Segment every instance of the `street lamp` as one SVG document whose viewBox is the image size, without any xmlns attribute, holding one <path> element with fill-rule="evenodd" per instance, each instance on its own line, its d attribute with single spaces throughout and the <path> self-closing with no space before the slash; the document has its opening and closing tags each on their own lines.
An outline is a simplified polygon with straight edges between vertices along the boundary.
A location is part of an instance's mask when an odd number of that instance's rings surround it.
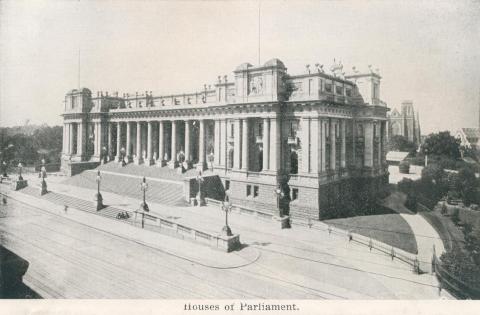
<svg viewBox="0 0 480 315">
<path fill-rule="evenodd" d="M 19 175 L 18 180 L 22 181 L 23 180 L 22 173 L 23 166 L 21 162 L 18 164 Z"/>
<path fill-rule="evenodd" d="M 41 181 L 41 193 L 39 194 L 43 195 L 47 193 L 47 185 L 45 180 L 46 174 L 46 170 L 45 166 L 42 166 L 40 171 L 40 175 L 42 180 Z"/>
<path fill-rule="evenodd" d="M 275 192 L 277 199 L 277 209 L 280 217 L 283 217 L 283 213 L 280 206 L 280 199 L 284 197 L 284 194 L 280 186 L 281 185 L 278 185 L 274 192 Z"/>
<path fill-rule="evenodd" d="M 103 202 L 103 198 L 100 192 L 100 188 L 101 178 L 100 169 L 99 171 L 98 169 L 96 178 L 97 186 L 97 192 L 95 198 L 96 196 L 96 207 L 97 211 L 101 210 L 104 207 Z"/>
<path fill-rule="evenodd" d="M 228 213 L 231 212 L 232 208 L 232 204 L 228 197 L 229 196 L 225 196 L 225 200 L 223 202 L 221 206 L 222 211 L 226 212 L 225 213 L 225 225 L 222 229 L 222 232 L 226 234 L 224 235 L 231 236 L 233 235 L 231 230 L 228 224 Z"/>
<path fill-rule="evenodd" d="M 197 199 L 198 206 L 202 206 L 204 205 L 204 201 L 202 191 L 202 184 L 204 181 L 204 177 L 203 179 L 202 173 L 203 172 L 199 171 L 197 176 L 196 179 L 198 184 L 198 188 Z"/>
<path fill-rule="evenodd" d="M 146 179 L 147 178 L 143 177 L 143 180 L 141 184 L 141 189 L 143 193 L 143 201 L 141 205 L 142 210 L 148 212 L 149 210 L 149 208 L 146 202 L 146 192 L 148 189 L 148 184 L 146 183 Z"/>
</svg>

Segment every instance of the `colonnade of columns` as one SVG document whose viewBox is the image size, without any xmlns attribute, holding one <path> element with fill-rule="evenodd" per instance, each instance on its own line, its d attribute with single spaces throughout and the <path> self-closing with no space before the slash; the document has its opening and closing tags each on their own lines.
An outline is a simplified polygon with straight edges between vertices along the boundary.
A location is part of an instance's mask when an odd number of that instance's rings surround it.
<svg viewBox="0 0 480 315">
<path fill-rule="evenodd" d="M 339 167 L 344 169 L 347 165 L 346 153 L 347 149 L 346 127 L 347 123 L 351 123 L 351 119 L 309 117 L 305 117 L 300 119 L 301 129 L 300 137 L 302 146 L 302 162 L 299 171 L 303 173 L 321 173 L 330 170 L 335 170 Z M 354 137 L 359 136 L 364 138 L 363 158 L 365 167 L 374 167 L 374 146 L 378 145 L 378 161 L 382 161 L 383 153 L 385 145 L 385 122 L 361 121 L 364 128 L 364 134 L 356 135 L 354 131 L 350 136 Z M 374 135 L 373 131 L 375 123 L 378 134 Z M 351 141 L 351 146 L 360 145 L 355 143 L 357 141 Z M 379 138 L 378 144 L 375 143 L 375 137 Z M 326 149 L 328 144 L 329 150 Z M 340 149 L 336 148 L 340 145 Z M 352 149 L 353 153 L 356 150 Z"/>
<path fill-rule="evenodd" d="M 148 165 L 157 164 L 163 166 L 167 160 L 172 168 L 178 166 L 178 153 L 183 150 L 185 160 L 191 162 L 193 154 L 198 162 L 198 167 L 204 169 L 207 163 L 207 155 L 213 154 L 213 165 L 219 168 L 232 168 L 239 171 L 250 171 L 250 159 L 253 135 L 252 131 L 258 121 L 261 131 L 261 171 L 277 171 L 281 166 L 281 128 L 280 119 L 273 117 L 268 118 L 248 118 L 201 120 L 194 120 L 197 125 L 195 140 L 193 136 L 193 120 L 110 122 L 92 121 L 90 127 L 93 131 L 93 158 L 99 158 L 104 153 L 111 157 L 115 154 L 116 160 L 120 160 L 122 150 L 127 159 L 138 164 L 144 163 Z M 346 152 L 346 125 L 352 120 L 339 118 L 305 117 L 300 119 L 301 129 L 300 137 L 302 150 L 302 157 L 298 169 L 302 173 L 319 173 L 347 167 Z M 385 121 L 359 121 L 363 126 L 363 135 L 356 135 L 354 131 L 352 136 L 364 136 L 363 156 L 364 166 L 374 167 L 374 160 L 382 161 L 385 148 Z M 68 155 L 83 156 L 87 153 L 86 146 L 87 137 L 86 124 L 81 122 L 65 122 L 63 130 L 63 154 Z M 207 126 L 211 127 L 213 123 L 213 130 L 207 135 Z M 350 143 L 355 147 L 355 140 Z M 330 150 L 326 150 L 328 144 Z"/>
</svg>

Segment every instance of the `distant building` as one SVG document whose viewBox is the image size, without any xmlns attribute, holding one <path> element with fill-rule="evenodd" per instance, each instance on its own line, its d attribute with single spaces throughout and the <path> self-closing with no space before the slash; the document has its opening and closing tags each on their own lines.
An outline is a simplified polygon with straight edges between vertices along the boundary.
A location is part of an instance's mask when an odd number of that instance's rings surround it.
<svg viewBox="0 0 480 315">
<path fill-rule="evenodd" d="M 421 143 L 421 135 L 418 110 L 416 114 L 415 113 L 412 101 L 408 100 L 402 102 L 401 109 L 400 113 L 397 109 L 393 109 L 388 115 L 388 136 L 389 138 L 396 135 L 400 135 L 405 137 L 412 142 L 418 147 Z"/>
<path fill-rule="evenodd" d="M 480 147 L 480 128 L 462 128 L 456 132 L 455 137 L 461 140 L 461 146 L 462 146 L 474 149 L 479 149 Z"/>
</svg>

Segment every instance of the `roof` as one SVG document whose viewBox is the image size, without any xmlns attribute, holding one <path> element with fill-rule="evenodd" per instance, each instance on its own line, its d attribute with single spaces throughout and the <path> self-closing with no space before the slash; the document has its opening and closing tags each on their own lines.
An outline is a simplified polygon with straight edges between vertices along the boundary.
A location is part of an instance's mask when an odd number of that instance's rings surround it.
<svg viewBox="0 0 480 315">
<path fill-rule="evenodd" d="M 386 160 L 388 161 L 392 161 L 399 162 L 404 160 L 409 154 L 409 152 L 395 151 L 389 151 L 386 155 Z"/>
<path fill-rule="evenodd" d="M 271 67 L 273 66 L 278 67 L 285 68 L 285 66 L 283 62 L 276 58 L 273 58 L 266 62 L 265 61 L 264 67 Z"/>
<path fill-rule="evenodd" d="M 480 128 L 461 128 L 461 131 L 465 136 L 470 143 L 476 143 L 480 137 Z"/>
</svg>

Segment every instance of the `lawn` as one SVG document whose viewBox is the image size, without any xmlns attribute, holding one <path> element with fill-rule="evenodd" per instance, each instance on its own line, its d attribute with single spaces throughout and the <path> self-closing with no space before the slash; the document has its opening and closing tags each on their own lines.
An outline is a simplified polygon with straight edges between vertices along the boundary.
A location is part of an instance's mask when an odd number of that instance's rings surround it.
<svg viewBox="0 0 480 315">
<path fill-rule="evenodd" d="M 417 244 L 412 230 L 406 221 L 397 213 L 387 213 L 385 214 L 381 214 L 328 220 L 324 221 L 325 223 L 333 225 L 335 227 L 345 230 L 349 230 L 353 232 L 382 242 L 387 244 L 417 255 Z"/>
</svg>

